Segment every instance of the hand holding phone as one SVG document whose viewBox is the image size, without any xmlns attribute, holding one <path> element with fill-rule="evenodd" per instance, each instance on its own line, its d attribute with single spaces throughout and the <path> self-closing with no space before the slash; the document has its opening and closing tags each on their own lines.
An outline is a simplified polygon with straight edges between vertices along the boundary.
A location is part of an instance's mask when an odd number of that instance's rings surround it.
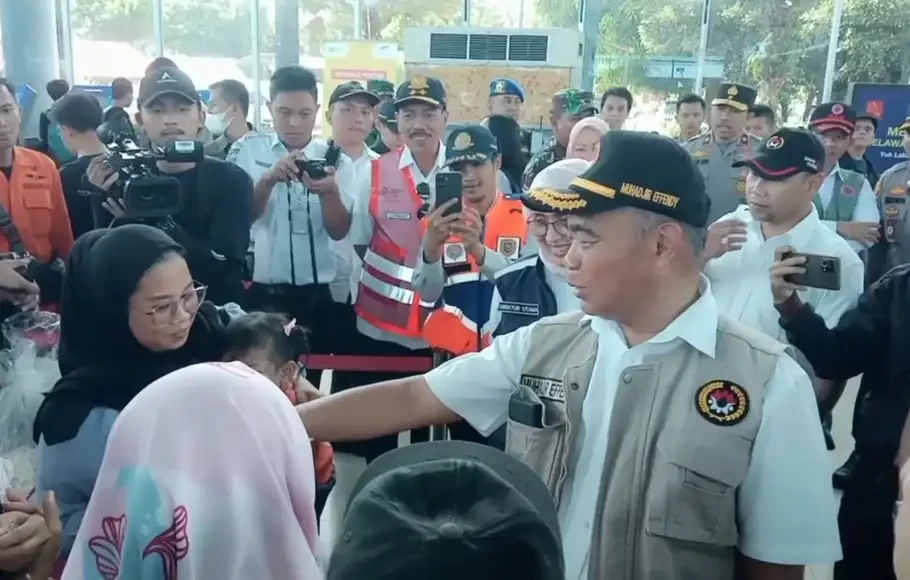
<svg viewBox="0 0 910 580">
<path fill-rule="evenodd" d="M 435 178 L 436 194 L 435 207 L 440 207 L 450 200 L 457 200 L 445 210 L 442 217 L 459 214 L 463 211 L 462 197 L 463 193 L 463 179 L 461 173 L 448 171 L 437 173 Z"/>
<path fill-rule="evenodd" d="M 776 249 L 776 260 L 771 269 L 771 289 L 776 304 L 785 301 L 796 291 L 808 288 L 816 288 L 838 291 L 841 287 L 841 263 L 839 257 L 796 252 L 792 247 L 784 246 Z"/>
</svg>

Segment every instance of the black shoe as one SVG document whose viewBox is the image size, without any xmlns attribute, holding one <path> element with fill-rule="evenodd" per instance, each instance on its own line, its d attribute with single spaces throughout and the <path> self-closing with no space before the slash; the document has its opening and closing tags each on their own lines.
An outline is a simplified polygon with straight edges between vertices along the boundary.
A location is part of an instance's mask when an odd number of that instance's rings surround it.
<svg viewBox="0 0 910 580">
<path fill-rule="evenodd" d="M 832 477 L 832 483 L 834 488 L 842 491 L 846 488 L 846 483 L 849 479 L 857 461 L 857 456 L 854 450 L 842 466 L 835 471 Z"/>
</svg>

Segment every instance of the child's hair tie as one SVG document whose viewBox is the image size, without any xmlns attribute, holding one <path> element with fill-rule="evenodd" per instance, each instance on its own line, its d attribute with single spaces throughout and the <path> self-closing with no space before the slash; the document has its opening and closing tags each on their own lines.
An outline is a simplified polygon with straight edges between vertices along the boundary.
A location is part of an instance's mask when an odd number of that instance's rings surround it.
<svg viewBox="0 0 910 580">
<path fill-rule="evenodd" d="M 286 337 L 290 337 L 292 333 L 297 327 L 296 323 L 296 319 L 292 319 L 288 324 L 284 326 L 284 330 Z"/>
</svg>

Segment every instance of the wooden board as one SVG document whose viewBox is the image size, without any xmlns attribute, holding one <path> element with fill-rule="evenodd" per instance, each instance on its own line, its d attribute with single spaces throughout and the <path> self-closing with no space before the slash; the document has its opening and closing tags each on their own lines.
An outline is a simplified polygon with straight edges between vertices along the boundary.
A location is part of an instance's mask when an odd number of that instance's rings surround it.
<svg viewBox="0 0 910 580">
<path fill-rule="evenodd" d="M 449 114 L 449 123 L 479 122 L 488 115 L 489 84 L 496 78 L 503 77 L 514 79 L 524 88 L 526 99 L 521 120 L 522 126 L 537 127 L 541 124 L 548 128 L 552 94 L 572 86 L 570 68 L 529 68 L 494 66 L 431 65 L 411 63 L 406 63 L 405 69 L 407 78 L 417 75 L 437 78 L 443 81 L 447 91 Z"/>
</svg>

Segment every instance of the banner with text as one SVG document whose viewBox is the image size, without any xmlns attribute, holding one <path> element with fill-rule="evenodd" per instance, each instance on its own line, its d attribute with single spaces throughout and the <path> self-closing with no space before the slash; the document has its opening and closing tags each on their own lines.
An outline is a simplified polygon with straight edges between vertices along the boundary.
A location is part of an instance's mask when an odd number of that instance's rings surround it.
<svg viewBox="0 0 910 580">
<path fill-rule="evenodd" d="M 320 99 L 327 111 L 329 97 L 338 85 L 351 81 L 359 81 L 365 86 L 369 80 L 388 80 L 397 85 L 399 81 L 398 76 L 400 58 L 397 44 L 393 43 L 361 40 L 329 42 L 323 44 L 323 55 L 325 59 L 323 75 L 323 94 Z M 331 137 L 331 128 L 328 123 L 323 123 L 322 130 L 323 139 Z"/>
<path fill-rule="evenodd" d="M 880 174 L 893 165 L 908 158 L 902 144 L 900 128 L 908 114 L 910 106 L 910 85 L 900 84 L 850 83 L 848 100 L 858 113 L 869 112 L 880 119 L 874 142 L 867 154 L 876 171 Z"/>
</svg>

